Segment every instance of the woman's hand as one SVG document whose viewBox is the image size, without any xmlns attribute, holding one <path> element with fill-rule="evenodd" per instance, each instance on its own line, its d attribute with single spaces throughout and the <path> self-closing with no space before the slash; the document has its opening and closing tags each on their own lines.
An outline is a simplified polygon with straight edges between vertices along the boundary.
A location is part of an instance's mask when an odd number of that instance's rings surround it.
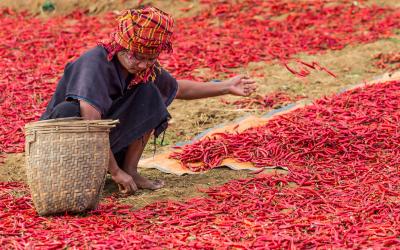
<svg viewBox="0 0 400 250">
<path fill-rule="evenodd" d="M 242 75 L 238 75 L 238 76 L 233 77 L 222 82 L 225 84 L 229 92 L 229 94 L 240 96 L 248 96 L 252 94 L 257 88 L 257 85 L 255 81 L 246 76 Z"/>
<path fill-rule="evenodd" d="M 178 80 L 178 91 L 176 97 L 177 99 L 190 100 L 204 98 L 219 96 L 227 94 L 242 96 L 248 96 L 252 94 L 257 88 L 255 81 L 246 76 L 239 75 L 232 78 L 217 83 L 213 82 L 199 82 L 188 80 Z"/>
<path fill-rule="evenodd" d="M 121 193 L 126 194 L 130 194 L 136 192 L 138 189 L 137 185 L 136 185 L 131 176 L 122 170 L 120 169 L 119 169 L 113 173 L 111 173 L 112 179 L 118 184 L 119 190 Z"/>
</svg>

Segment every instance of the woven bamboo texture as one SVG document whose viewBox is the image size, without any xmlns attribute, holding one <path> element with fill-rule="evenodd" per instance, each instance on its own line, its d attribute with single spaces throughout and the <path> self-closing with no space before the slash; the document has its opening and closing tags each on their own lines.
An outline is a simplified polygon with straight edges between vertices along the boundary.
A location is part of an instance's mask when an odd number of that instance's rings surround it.
<svg viewBox="0 0 400 250">
<path fill-rule="evenodd" d="M 34 205 L 39 215 L 48 215 L 67 212 L 75 213 L 93 209 L 97 207 L 103 187 L 109 161 L 109 134 L 110 128 L 114 127 L 117 121 L 105 120 L 90 121 L 79 119 L 55 119 L 51 120 L 30 123 L 25 126 L 26 140 L 25 147 L 27 180 L 30 188 Z"/>
</svg>

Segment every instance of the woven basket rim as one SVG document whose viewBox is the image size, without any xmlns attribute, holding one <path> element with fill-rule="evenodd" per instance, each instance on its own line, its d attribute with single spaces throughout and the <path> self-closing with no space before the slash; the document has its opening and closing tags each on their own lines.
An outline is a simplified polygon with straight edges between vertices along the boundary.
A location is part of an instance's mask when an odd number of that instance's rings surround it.
<svg viewBox="0 0 400 250">
<path fill-rule="evenodd" d="M 74 118 L 61 118 L 39 121 L 31 122 L 25 125 L 25 130 L 40 130 L 44 129 L 45 130 L 54 128 L 55 129 L 70 129 L 68 128 L 75 129 L 92 127 L 105 128 L 110 128 L 115 127 L 119 120 L 104 119 L 102 120 L 85 120 L 79 117 Z"/>
</svg>

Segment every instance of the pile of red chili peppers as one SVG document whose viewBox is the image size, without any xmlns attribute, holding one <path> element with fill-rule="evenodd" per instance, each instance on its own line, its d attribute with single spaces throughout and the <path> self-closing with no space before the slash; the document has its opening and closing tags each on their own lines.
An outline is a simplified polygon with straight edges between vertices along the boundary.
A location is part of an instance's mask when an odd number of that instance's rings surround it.
<svg viewBox="0 0 400 250">
<path fill-rule="evenodd" d="M 305 98 L 306 97 L 298 95 L 292 98 L 288 93 L 277 91 L 279 92 L 274 92 L 263 96 L 261 95 L 256 95 L 255 97 L 247 98 L 242 98 L 238 100 L 231 102 L 221 98 L 221 102 L 228 105 L 233 105 L 239 109 L 247 109 L 268 110 L 273 108 L 277 108 L 289 103 Z"/>
<path fill-rule="evenodd" d="M 94 46 L 99 39 L 106 37 L 111 30 L 107 21 L 112 15 L 103 19 L 94 17 L 90 17 L 78 12 L 68 16 L 45 20 L 29 16 L 27 13 L 15 13 L 10 10 L 1 10 L 0 15 L 0 36 L 3 41 L 0 45 L 0 90 L 0 152 L 11 153 L 23 151 L 23 127 L 28 122 L 36 120 L 43 112 L 55 89 L 56 83 L 63 71 L 64 66 L 70 61 L 88 48 Z"/>
<path fill-rule="evenodd" d="M 241 162 L 251 162 L 260 167 L 265 166 L 305 166 L 319 164 L 331 166 L 333 162 L 339 161 L 338 165 L 359 160 L 361 164 L 367 164 L 366 160 L 370 159 L 377 160 L 381 154 L 387 155 L 393 153 L 392 149 L 398 149 L 398 141 L 400 134 L 397 130 L 400 117 L 400 82 L 392 82 L 375 86 L 370 86 L 364 90 L 358 89 L 339 96 L 318 100 L 311 106 L 295 111 L 272 120 L 265 126 L 248 129 L 242 133 L 234 133 L 230 134 L 220 133 L 190 145 L 182 147 L 180 151 L 173 153 L 171 157 L 179 160 L 193 171 L 200 171 L 209 169 L 220 165 L 223 159 L 233 158 Z"/>
<path fill-rule="evenodd" d="M 31 200 L 23 186 L 16 183 L 0 183 L 0 245 L 5 248 L 25 249 L 30 248 L 123 248 L 130 247 L 162 249 L 169 248 L 200 249 L 263 249 L 326 248 L 379 249 L 399 246 L 400 229 L 400 129 L 400 80 L 349 91 L 339 95 L 319 100 L 312 105 L 272 120 L 265 127 L 250 129 L 240 134 L 225 135 L 184 148 L 184 152 L 196 154 L 206 161 L 204 166 L 214 166 L 220 157 L 234 157 L 241 161 L 253 161 L 259 166 L 288 166 L 288 175 L 259 175 L 252 179 L 236 180 L 207 191 L 208 197 L 194 198 L 184 202 L 165 201 L 153 204 L 136 211 L 130 211 L 129 206 L 119 205 L 113 200 L 106 200 L 99 208 L 88 216 L 65 216 L 50 218 L 38 217 L 33 209 Z"/>
<path fill-rule="evenodd" d="M 287 61 L 300 52 L 312 54 L 331 49 L 341 49 L 347 45 L 369 42 L 392 35 L 393 30 L 400 26 L 400 14 L 398 10 L 385 7 L 355 5 L 353 1 L 348 0 L 338 1 L 319 0 L 311 1 L 278 0 L 274 1 L 255 0 L 233 1 L 206 1 L 201 2 L 208 6 L 195 17 L 177 19 L 174 40 L 174 52 L 171 57 L 162 56 L 161 61 L 172 74 L 179 78 L 186 77 L 193 78 L 191 72 L 198 68 L 210 68 L 214 75 L 210 75 L 210 79 L 216 77 L 221 71 L 231 74 L 234 68 L 246 66 L 250 62 L 265 61 L 270 62 L 276 59 Z M 50 18 L 46 20 L 31 16 L 26 13 L 16 13 L 8 9 L 2 9 L 0 13 L 0 35 L 2 39 L 0 46 L 0 122 L 0 153 L 23 152 L 23 127 L 25 123 L 38 119 L 48 102 L 66 63 L 95 45 L 98 41 L 108 38 L 115 25 L 113 14 L 96 17 L 77 12 L 70 15 Z"/>
</svg>

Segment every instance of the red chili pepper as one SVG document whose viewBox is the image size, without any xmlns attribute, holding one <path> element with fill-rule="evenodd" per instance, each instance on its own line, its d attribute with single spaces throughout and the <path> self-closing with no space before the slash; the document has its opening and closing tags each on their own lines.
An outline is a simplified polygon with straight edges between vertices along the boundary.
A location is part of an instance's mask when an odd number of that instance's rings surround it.
<svg viewBox="0 0 400 250">
<path fill-rule="evenodd" d="M 301 60 L 297 59 L 296 61 L 300 64 L 301 64 L 307 67 L 315 70 L 324 71 L 336 78 L 336 75 L 329 70 L 324 67 L 320 66 L 318 62 L 307 63 Z M 308 69 L 304 68 L 300 68 L 300 71 L 297 71 L 290 67 L 289 67 L 287 62 L 283 62 L 284 65 L 289 71 L 290 72 L 296 76 L 303 77 L 309 76 L 310 72 Z"/>
</svg>

